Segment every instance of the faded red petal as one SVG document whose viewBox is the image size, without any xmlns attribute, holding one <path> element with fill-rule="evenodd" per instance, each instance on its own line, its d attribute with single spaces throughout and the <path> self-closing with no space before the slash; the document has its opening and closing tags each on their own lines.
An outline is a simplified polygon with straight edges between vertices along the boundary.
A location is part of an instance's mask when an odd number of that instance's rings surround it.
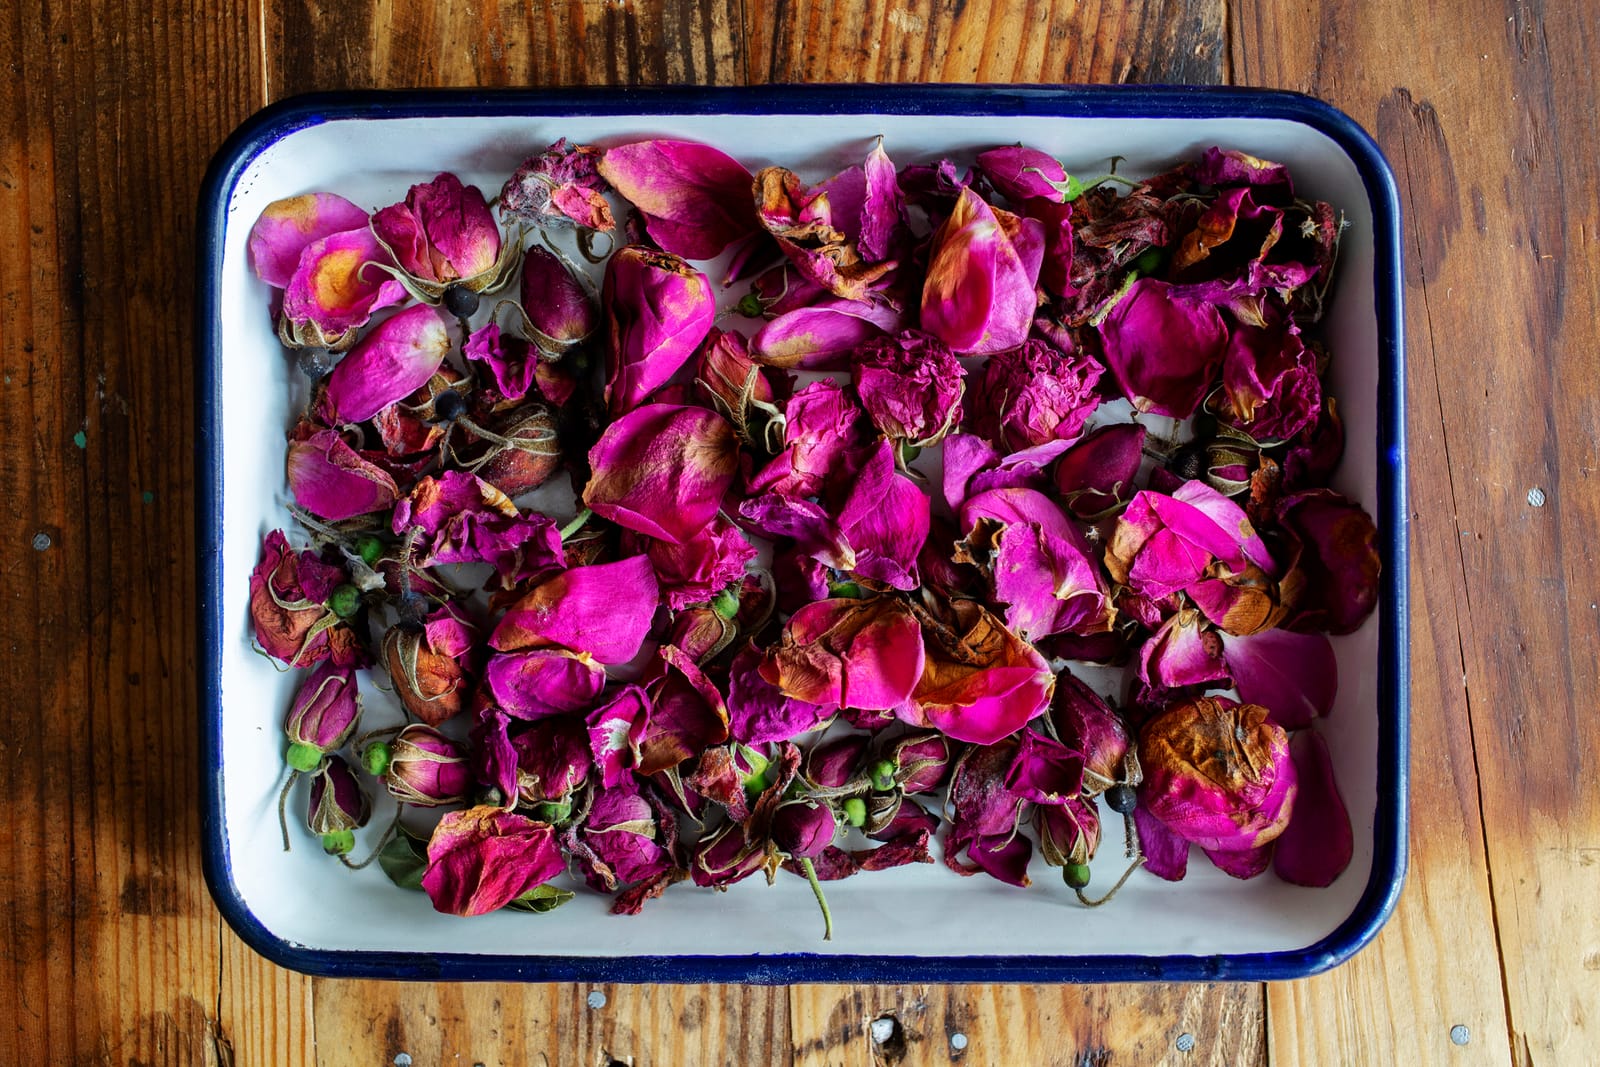
<svg viewBox="0 0 1600 1067">
<path fill-rule="evenodd" d="M 1299 730 L 1330 711 L 1337 693 L 1337 662 L 1331 642 L 1323 634 L 1301 634 L 1274 628 L 1247 637 L 1221 635 L 1223 659 L 1242 702 L 1266 706 L 1273 722 L 1287 730 Z"/>
<path fill-rule="evenodd" d="M 1296 734 L 1290 742 L 1290 752 L 1298 775 L 1300 791 L 1288 826 L 1277 840 L 1273 864 L 1278 877 L 1295 884 L 1316 887 L 1329 886 L 1348 866 L 1354 854 L 1354 837 L 1349 815 L 1338 789 L 1326 741 L 1312 729 Z"/>
<path fill-rule="evenodd" d="M 464 916 L 480 915 L 499 909 L 522 894 L 560 874 L 565 867 L 551 826 L 488 806 L 446 813 L 428 844 L 428 865 L 421 882 L 437 911 Z"/>
</svg>

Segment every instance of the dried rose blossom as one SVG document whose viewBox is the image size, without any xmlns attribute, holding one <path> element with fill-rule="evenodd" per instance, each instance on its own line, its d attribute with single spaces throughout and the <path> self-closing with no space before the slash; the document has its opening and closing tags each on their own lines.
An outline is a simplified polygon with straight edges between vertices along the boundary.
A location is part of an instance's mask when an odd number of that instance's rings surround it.
<svg viewBox="0 0 1600 1067">
<path fill-rule="evenodd" d="M 392 519 L 393 532 L 402 537 L 415 530 L 422 535 L 416 544 L 423 565 L 482 562 L 493 566 L 507 588 L 514 582 L 562 568 L 564 556 L 558 528 L 552 519 L 538 514 L 524 515 L 503 492 L 478 477 L 462 471 L 445 471 L 438 477 L 423 478 L 395 507 Z"/>
<path fill-rule="evenodd" d="M 500 207 L 506 213 L 536 226 L 567 224 L 597 231 L 610 231 L 616 226 L 604 194 L 610 187 L 597 168 L 603 151 L 594 145 L 571 145 L 562 137 L 545 150 L 525 159 L 501 189 Z"/>
<path fill-rule="evenodd" d="M 1359 504 L 1329 489 L 1312 489 L 1284 497 L 1278 507 L 1278 521 L 1292 540 L 1290 572 L 1304 580 L 1304 592 L 1291 607 L 1291 616 L 1284 626 L 1299 631 L 1322 630 L 1332 634 L 1348 634 L 1360 627 L 1374 609 L 1378 596 L 1381 561 L 1376 548 L 1377 531 L 1372 519 Z"/>
<path fill-rule="evenodd" d="M 863 410 L 849 389 L 835 381 L 823 378 L 795 392 L 785 406 L 784 429 L 784 450 L 750 481 L 751 492 L 769 491 L 788 497 L 803 498 L 821 495 L 825 482 L 838 478 L 849 454 L 866 445 L 870 426 Z"/>
<path fill-rule="evenodd" d="M 964 383 L 960 364 L 945 343 L 921 331 L 907 330 L 892 337 L 885 337 L 859 346 L 854 352 L 852 379 L 864 409 L 880 432 L 911 447 L 928 447 L 940 441 L 960 419 Z"/>
<path fill-rule="evenodd" d="M 428 843 L 428 865 L 421 884 L 438 912 L 466 916 L 485 914 L 498 909 L 563 872 L 564 863 L 551 826 L 488 805 L 445 814 Z"/>
<path fill-rule="evenodd" d="M 1299 331 L 1286 312 L 1269 303 L 1261 324 L 1242 323 L 1233 327 L 1222 362 L 1222 382 L 1227 404 L 1226 415 L 1230 423 L 1258 441 L 1288 440 L 1315 421 L 1320 409 L 1322 393 L 1314 358 L 1301 341 Z"/>
<path fill-rule="evenodd" d="M 647 775 L 670 769 L 701 753 L 707 748 L 727 741 L 729 719 L 724 700 L 716 687 L 682 651 L 669 644 L 658 649 L 656 659 L 640 682 L 649 704 L 647 721 L 638 742 L 638 773 Z"/>
<path fill-rule="evenodd" d="M 518 242 L 503 242 L 498 225 L 480 190 L 462 184 L 456 176 L 447 172 L 438 174 L 431 182 L 411 186 L 404 201 L 376 211 L 371 219 L 373 232 L 394 257 L 415 294 L 438 298 L 446 287 L 456 282 L 475 293 L 498 287 L 515 258 Z"/>
<path fill-rule="evenodd" d="M 1173 688 L 1225 681 L 1230 676 L 1224 659 L 1221 635 L 1209 627 L 1200 612 L 1186 608 L 1170 615 L 1140 649 L 1138 667 L 1140 680 L 1150 685 Z"/>
<path fill-rule="evenodd" d="M 853 301 L 866 301 L 869 293 L 894 266 L 891 262 L 867 263 L 842 227 L 835 225 L 826 191 L 806 191 L 797 175 L 782 167 L 768 167 L 757 173 L 753 182 L 757 217 L 798 271 L 837 297 Z"/>
<path fill-rule="evenodd" d="M 942 629 L 928 636 L 925 664 L 909 702 L 895 707 L 896 715 L 913 725 L 938 729 L 953 739 L 988 745 L 1010 735 L 1048 708 L 1054 680 L 1048 664 L 1036 650 L 974 601 L 954 601 L 948 607 L 948 620 Z"/>
<path fill-rule="evenodd" d="M 841 370 L 850 368 L 852 354 L 861 346 L 898 331 L 903 327 L 905 316 L 898 304 L 877 293 L 869 293 L 865 299 L 857 300 L 829 296 L 775 315 L 751 339 L 752 356 L 764 365 L 799 370 Z"/>
<path fill-rule="evenodd" d="M 288 666 L 312 666 L 329 659 L 338 667 L 362 667 L 369 661 L 347 620 L 330 607 L 338 593 L 351 603 L 353 615 L 356 600 L 340 590 L 358 594 L 344 570 L 321 560 L 315 552 L 291 550 L 282 531 L 272 530 L 263 540 L 261 557 L 250 576 L 250 611 L 256 644 L 271 657 Z"/>
<path fill-rule="evenodd" d="M 302 255 L 310 244 L 338 233 L 362 229 L 368 225 L 368 212 L 346 199 L 333 193 L 317 192 L 278 200 L 268 205 L 251 228 L 248 243 L 248 251 L 251 267 L 262 281 L 278 289 L 286 289 L 299 266 Z"/>
<path fill-rule="evenodd" d="M 1295 800 L 1297 779 L 1285 733 L 1269 721 L 1267 709 L 1254 705 L 1242 705 L 1222 697 L 1205 697 L 1178 705 L 1145 724 L 1140 733 L 1139 756 L 1144 778 L 1139 788 L 1140 804 L 1171 831 L 1211 852 L 1252 851 L 1275 840 L 1288 824 Z"/>
<path fill-rule="evenodd" d="M 635 409 L 666 382 L 693 355 L 712 327 L 716 310 L 714 293 L 706 276 L 675 255 L 629 245 L 608 258 L 602 294 L 602 313 L 606 343 L 606 398 L 613 417 Z"/>
<path fill-rule="evenodd" d="M 517 758 L 517 798 L 519 803 L 531 806 L 564 800 L 585 783 L 592 767 L 592 763 L 586 728 L 582 719 L 568 714 L 541 719 L 512 737 L 511 742 Z"/>
<path fill-rule="evenodd" d="M 832 843 L 838 829 L 838 819 L 830 806 L 806 800 L 798 800 L 781 805 L 774 815 L 771 830 L 773 842 L 780 852 L 792 857 L 814 858 Z"/>
<path fill-rule="evenodd" d="M 789 618 L 778 643 L 768 653 L 760 668 L 761 676 L 787 696 L 814 704 L 874 710 L 896 708 L 916 689 L 924 668 L 923 642 L 920 624 L 898 599 L 886 597 L 872 600 L 828 599 L 806 606 Z"/>
<path fill-rule="evenodd" d="M 705 527 L 681 545 L 650 538 L 646 551 L 668 606 L 676 611 L 693 605 L 706 603 L 730 584 L 742 579 L 747 565 L 757 557 L 757 550 L 729 520 L 717 514 Z"/>
<path fill-rule="evenodd" d="M 640 883 L 674 867 L 671 856 L 660 840 L 665 836 L 658 822 L 657 813 L 648 800 L 631 783 L 597 791 L 582 822 L 580 837 L 584 850 L 574 852 L 585 872 L 586 879 L 592 887 L 605 892 L 614 892 L 619 886 Z"/>
<path fill-rule="evenodd" d="M 1030 339 L 1016 349 L 991 356 L 984 366 L 973 396 L 974 428 L 1007 451 L 1014 452 L 1056 440 L 1074 441 L 1081 435 L 1085 421 L 1100 403 L 1097 387 L 1103 368 L 1091 358 L 1083 354 L 1064 355 L 1043 340 Z"/>
<path fill-rule="evenodd" d="M 1138 493 L 1119 518 L 1106 549 L 1104 562 L 1113 580 L 1151 598 L 1160 598 L 1194 585 L 1207 575 L 1214 562 L 1232 574 L 1242 574 L 1252 565 L 1271 575 L 1277 573 L 1278 567 L 1243 510 L 1204 483 L 1189 480 L 1169 495 L 1148 490 Z"/>
</svg>

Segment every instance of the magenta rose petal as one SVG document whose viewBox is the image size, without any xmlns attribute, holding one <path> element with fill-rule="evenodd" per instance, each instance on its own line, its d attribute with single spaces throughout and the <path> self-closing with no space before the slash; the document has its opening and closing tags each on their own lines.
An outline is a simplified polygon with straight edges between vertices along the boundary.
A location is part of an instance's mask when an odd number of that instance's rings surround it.
<svg viewBox="0 0 1600 1067">
<path fill-rule="evenodd" d="M 418 305 L 390 317 L 366 335 L 334 369 L 328 379 L 326 399 L 341 421 L 354 424 L 371 418 L 388 405 L 403 399 L 427 383 L 439 368 L 452 344 L 440 313 L 428 305 Z"/>
<path fill-rule="evenodd" d="M 659 587 L 648 556 L 638 555 L 615 562 L 576 567 L 541 581 L 509 607 L 490 637 L 490 646 L 501 652 L 555 646 L 593 657 L 600 664 L 624 664 L 637 655 L 649 630 L 659 599 Z"/>
<path fill-rule="evenodd" d="M 1273 845 L 1264 845 L 1251 849 L 1228 851 L 1204 849 L 1204 854 L 1217 868 L 1232 877 L 1242 880 L 1247 880 L 1262 874 L 1272 862 Z"/>
<path fill-rule="evenodd" d="M 855 555 L 854 573 L 859 577 L 880 581 L 899 589 L 912 590 L 920 584 L 916 559 L 928 537 L 931 518 L 929 498 L 911 479 L 895 470 L 894 445 L 884 439 L 864 465 L 838 517 L 842 532 Z"/>
<path fill-rule="evenodd" d="M 1279 522 L 1301 547 L 1295 567 L 1305 580 L 1305 591 L 1285 626 L 1300 631 L 1322 630 L 1334 634 L 1348 634 L 1359 628 L 1375 608 L 1378 596 L 1381 561 L 1376 548 L 1377 532 L 1373 520 L 1359 504 L 1329 489 L 1312 489 L 1284 497 L 1277 508 Z"/>
<path fill-rule="evenodd" d="M 411 186 L 403 202 L 375 211 L 371 227 L 407 273 L 424 281 L 445 284 L 481 274 L 495 266 L 501 252 L 501 235 L 481 191 L 471 186 L 464 186 L 454 174 L 441 173 L 430 182 Z"/>
<path fill-rule="evenodd" d="M 1181 881 L 1186 875 L 1189 841 L 1170 830 L 1162 821 L 1140 806 L 1134 811 L 1134 820 L 1142 854 L 1145 858 L 1144 868 L 1156 876 L 1167 881 Z"/>
<path fill-rule="evenodd" d="M 1223 658 L 1241 701 L 1267 707 L 1272 721 L 1288 731 L 1308 727 L 1315 718 L 1329 713 L 1337 693 L 1337 662 L 1332 645 L 1325 635 L 1295 633 L 1277 628 L 1241 638 L 1222 633 Z"/>
<path fill-rule="evenodd" d="M 312 243 L 335 234 L 364 228 L 369 220 L 367 212 L 350 201 L 333 193 L 319 192 L 274 201 L 265 208 L 250 231 L 248 249 L 251 266 L 261 280 L 278 289 L 286 289 L 297 268 L 303 251 Z"/>
<path fill-rule="evenodd" d="M 800 370 L 848 370 L 851 355 L 857 347 L 900 329 L 905 318 L 897 307 L 881 299 L 858 300 L 829 297 L 810 304 L 790 309 L 769 320 L 751 340 L 752 357 L 765 365 Z"/>
<path fill-rule="evenodd" d="M 707 602 L 728 585 L 741 579 L 746 572 L 746 566 L 756 558 L 757 550 L 730 521 L 717 514 L 706 527 L 681 544 L 652 539 L 646 552 L 655 571 L 669 607 L 676 611 Z"/>
<path fill-rule="evenodd" d="M 708 277 L 677 256 L 631 245 L 613 254 L 607 262 L 601 302 L 606 342 L 606 399 L 613 417 L 632 410 L 663 385 L 690 359 L 712 328 L 716 315 L 715 297 Z"/>
<path fill-rule="evenodd" d="M 599 515 L 636 532 L 678 544 L 689 539 L 715 516 L 734 478 L 738 461 L 738 438 L 727 420 L 704 408 L 654 404 L 635 409 L 609 425 L 589 454 L 593 475 L 583 493 L 584 504 Z"/>
<path fill-rule="evenodd" d="M 646 231 L 664 250 L 690 259 L 703 260 L 717 256 L 729 245 L 759 229 L 752 201 L 753 175 L 727 154 L 699 142 L 660 139 L 636 142 L 607 149 L 598 164 L 599 174 L 644 215 Z"/>
<path fill-rule="evenodd" d="M 383 270 L 393 262 L 366 225 L 358 229 L 331 234 L 307 244 L 284 291 L 282 311 L 285 320 L 310 343 L 347 347 L 356 329 L 366 324 L 374 311 L 400 303 L 407 297 L 405 287 Z"/>
<path fill-rule="evenodd" d="M 437 911 L 462 916 L 482 915 L 499 909 L 531 889 L 563 873 L 565 865 L 552 828 L 524 816 L 485 806 L 445 814 L 428 844 L 428 864 L 421 883 Z"/>
<path fill-rule="evenodd" d="M 1273 862 L 1275 872 L 1284 880 L 1298 885 L 1324 887 L 1331 884 L 1348 866 L 1354 854 L 1354 837 L 1349 815 L 1338 789 L 1326 741 L 1312 729 L 1296 733 L 1290 743 L 1290 751 L 1299 779 L 1299 792 L 1289 824 L 1277 841 Z"/>
<path fill-rule="evenodd" d="M 862 257 L 871 263 L 889 258 L 900 226 L 903 201 L 896 169 L 884 149 L 881 137 L 868 155 L 864 165 L 865 190 L 860 213 L 860 230 L 858 245 Z"/>
<path fill-rule="evenodd" d="M 651 702 L 644 690 L 635 684 L 619 689 L 609 701 L 589 713 L 587 721 L 591 753 L 601 776 L 601 785 L 607 789 L 614 788 L 631 780 L 632 773 L 640 764 L 640 747 L 649 721 Z"/>
<path fill-rule="evenodd" d="M 922 327 L 958 353 L 973 355 L 990 354 L 1017 346 L 1027 338 L 1036 307 L 1035 288 L 1043 257 L 1043 228 L 1040 223 L 993 208 L 969 188 L 962 188 L 951 213 L 935 233 L 922 298 Z"/>
<path fill-rule="evenodd" d="M 518 719 L 531 720 L 587 709 L 601 693 L 606 679 L 604 668 L 591 658 L 561 649 L 534 649 L 526 652 L 504 653 L 490 657 L 485 666 L 484 679 L 496 704 L 508 714 Z"/>
<path fill-rule="evenodd" d="M 815 729 L 833 718 L 836 709 L 787 697 L 776 687 L 766 681 L 758 672 L 762 653 L 748 644 L 734 659 L 730 669 L 727 704 L 730 733 L 735 739 L 751 745 L 791 739 Z"/>
<path fill-rule="evenodd" d="M 329 521 L 338 521 L 387 509 L 395 503 L 399 492 L 394 479 L 379 467 L 363 458 L 334 431 L 324 429 L 301 441 L 291 441 L 287 455 L 287 480 L 296 502 L 311 513 Z"/>
<path fill-rule="evenodd" d="M 1143 455 L 1146 427 L 1133 423 L 1118 423 L 1099 428 L 1082 437 L 1063 454 L 1055 470 L 1055 485 L 1067 510 L 1080 519 L 1094 519 L 1131 500 Z"/>
<path fill-rule="evenodd" d="M 1221 634 L 1205 626 L 1203 616 L 1190 608 L 1169 616 L 1162 625 L 1141 647 L 1139 654 L 1139 679 L 1147 684 L 1173 688 L 1224 681 L 1228 678 L 1228 668 L 1224 661 Z"/>
<path fill-rule="evenodd" d="M 1139 411 L 1179 418 L 1190 417 L 1203 401 L 1222 363 L 1228 334 L 1219 312 L 1212 304 L 1186 297 L 1165 282 L 1141 277 L 1114 306 L 1101 325 L 1105 361 L 1125 395 Z"/>
</svg>

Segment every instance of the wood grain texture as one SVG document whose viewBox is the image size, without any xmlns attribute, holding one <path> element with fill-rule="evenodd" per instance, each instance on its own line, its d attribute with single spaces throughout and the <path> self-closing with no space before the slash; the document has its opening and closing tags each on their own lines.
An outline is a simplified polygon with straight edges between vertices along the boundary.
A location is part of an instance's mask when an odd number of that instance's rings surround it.
<svg viewBox="0 0 1600 1067">
<path fill-rule="evenodd" d="M 868 0 L 864 3 L 840 3 L 829 0 L 747 0 L 748 74 L 750 82 L 1079 82 L 1214 83 L 1225 79 L 1224 4 L 1219 0 L 920 0 Z"/>
<path fill-rule="evenodd" d="M 824 1067 L 1016 1063 L 1106 1067 L 1118 1064 L 1182 1064 L 1186 1067 L 1223 1067 L 1266 1062 L 1261 987 L 1194 985 L 1185 987 L 1154 985 L 1111 987 L 944 986 L 795 986 L 789 992 L 794 1067 Z"/>
<path fill-rule="evenodd" d="M 1325 978 L 1271 991 L 1274 1063 L 1345 1063 L 1351 1046 L 1372 1050 L 1373 1062 L 1589 1063 L 1600 1022 L 1600 912 L 1595 911 L 1600 798 L 1591 787 L 1599 730 L 1594 650 L 1600 595 L 1594 562 L 1597 356 L 1592 339 L 1599 280 L 1594 80 L 1562 76 L 1596 45 L 1596 19 L 1579 4 L 1470 5 L 1445 12 L 1401 5 L 1326 5 L 1309 21 L 1301 5 L 1253 0 L 1236 8 L 1236 67 L 1244 80 L 1308 90 L 1343 106 L 1376 133 L 1397 172 L 1406 209 L 1412 511 L 1415 527 L 1413 872 L 1399 916 L 1373 952 Z M 1448 1039 L 1457 1024 L 1468 1027 L 1466 1047 Z"/>
<path fill-rule="evenodd" d="M 194 674 L 190 322 L 194 192 L 213 147 L 263 101 L 252 10 L 246 3 L 203 6 L 161 1 L 138 11 L 89 1 L 6 6 L 0 14 L 0 50 L 7 68 L 0 94 L 0 307 L 3 377 L 0 436 L 13 451 L 1 467 L 4 610 L 0 610 L 0 653 L 12 695 L 0 713 L 8 800 L 0 922 L 8 947 L 0 956 L 0 1063 L 221 1063 L 229 1047 L 272 1049 L 277 1062 L 306 1062 L 290 1054 L 307 1017 L 304 980 L 270 970 L 236 944 L 227 949 L 200 874 Z"/>
</svg>

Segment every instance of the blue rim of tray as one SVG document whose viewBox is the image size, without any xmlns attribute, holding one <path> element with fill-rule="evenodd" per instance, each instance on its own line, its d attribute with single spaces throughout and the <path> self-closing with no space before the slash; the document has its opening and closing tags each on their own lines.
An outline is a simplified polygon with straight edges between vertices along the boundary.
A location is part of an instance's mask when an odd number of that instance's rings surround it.
<svg viewBox="0 0 1600 1067">
<path fill-rule="evenodd" d="M 202 722 L 203 869 L 219 911 L 245 942 L 276 964 L 312 975 L 427 980 L 787 983 L 1250 981 L 1293 979 L 1322 972 L 1346 960 L 1375 937 L 1396 906 L 1406 872 L 1409 691 L 1408 570 L 1400 216 L 1394 176 L 1376 143 L 1352 118 L 1320 100 L 1291 92 L 1215 87 L 895 85 L 722 88 L 383 91 L 316 94 L 291 98 L 260 111 L 230 135 L 211 162 L 199 197 L 196 320 L 196 488 L 199 704 Z M 1215 119 L 1228 117 L 1296 121 L 1325 135 L 1347 153 L 1361 175 L 1373 212 L 1379 363 L 1378 405 L 1381 584 L 1378 695 L 1378 802 L 1370 880 L 1350 917 L 1316 944 L 1292 951 L 1204 956 L 881 956 L 798 953 L 738 956 L 579 957 L 327 950 L 295 944 L 272 934 L 250 911 L 233 880 L 224 819 L 221 749 L 222 519 L 219 291 L 228 203 L 243 170 L 268 146 L 297 130 L 332 120 L 445 117 L 832 113 Z"/>
</svg>

